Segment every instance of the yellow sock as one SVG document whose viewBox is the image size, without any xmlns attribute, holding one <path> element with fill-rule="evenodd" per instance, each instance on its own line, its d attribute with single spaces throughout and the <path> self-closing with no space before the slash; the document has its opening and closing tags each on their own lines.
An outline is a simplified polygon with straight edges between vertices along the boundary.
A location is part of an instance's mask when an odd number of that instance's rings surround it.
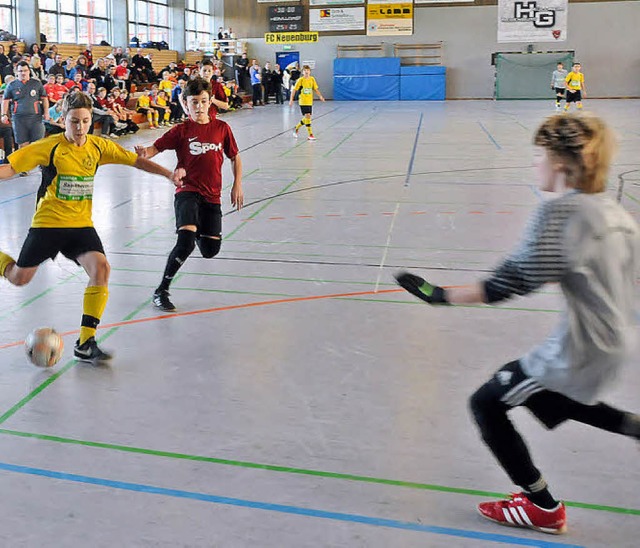
<svg viewBox="0 0 640 548">
<path fill-rule="evenodd" d="M 295 130 L 298 131 L 303 124 L 303 121 L 301 121 L 295 126 Z"/>
<path fill-rule="evenodd" d="M 4 276 L 5 271 L 7 267 L 11 264 L 15 263 L 15 260 L 10 256 L 2 252 L 0 252 L 0 276 Z"/>
<path fill-rule="evenodd" d="M 108 299 L 108 288 L 105 286 L 90 286 L 85 289 L 83 305 L 83 315 L 80 336 L 80 344 L 82 344 L 88 339 L 95 336 L 96 330 L 107 303 Z"/>
<path fill-rule="evenodd" d="M 311 120 L 306 120 L 305 123 L 305 125 L 307 129 L 309 135 L 312 135 L 311 122 Z"/>
</svg>

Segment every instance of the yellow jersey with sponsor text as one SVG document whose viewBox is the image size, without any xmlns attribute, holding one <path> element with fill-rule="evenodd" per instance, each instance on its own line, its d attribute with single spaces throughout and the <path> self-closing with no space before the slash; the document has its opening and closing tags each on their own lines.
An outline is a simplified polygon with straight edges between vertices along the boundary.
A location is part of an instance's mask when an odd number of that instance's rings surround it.
<svg viewBox="0 0 640 548">
<path fill-rule="evenodd" d="M 318 90 L 318 86 L 316 81 L 313 76 L 306 77 L 302 76 L 297 80 L 294 88 L 294 92 L 300 90 L 299 97 L 299 106 L 312 106 L 313 102 L 313 95 L 314 91 Z"/>
<path fill-rule="evenodd" d="M 568 88 L 574 91 L 577 91 L 582 89 L 584 82 L 584 77 L 583 73 L 577 73 L 572 71 L 567 74 L 566 80 Z"/>
<path fill-rule="evenodd" d="M 64 132 L 40 140 L 16 151 L 7 158 L 15 172 L 26 172 L 38 166 L 42 166 L 42 181 L 37 194 L 37 204 L 31 227 L 36 228 L 77 228 L 92 227 L 92 203 L 94 184 L 94 177 L 98 166 L 108 164 L 120 164 L 134 166 L 138 155 L 106 139 L 92 135 L 87 135 L 87 139 L 83 146 L 77 146 L 65 138 Z"/>
</svg>

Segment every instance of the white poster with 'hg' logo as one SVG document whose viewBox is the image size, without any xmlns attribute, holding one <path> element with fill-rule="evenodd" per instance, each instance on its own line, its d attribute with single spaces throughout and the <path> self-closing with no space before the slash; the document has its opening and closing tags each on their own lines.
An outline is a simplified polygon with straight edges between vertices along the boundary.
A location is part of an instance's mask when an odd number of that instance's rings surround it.
<svg viewBox="0 0 640 548">
<path fill-rule="evenodd" d="M 568 0 L 499 0 L 498 7 L 498 25 L 497 42 L 562 42 L 567 40 L 567 22 Z"/>
</svg>

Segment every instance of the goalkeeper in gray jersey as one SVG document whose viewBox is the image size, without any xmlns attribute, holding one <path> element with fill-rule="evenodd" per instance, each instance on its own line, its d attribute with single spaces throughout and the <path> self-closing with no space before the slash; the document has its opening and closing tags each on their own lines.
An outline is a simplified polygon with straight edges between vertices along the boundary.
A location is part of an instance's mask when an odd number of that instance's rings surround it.
<svg viewBox="0 0 640 548">
<path fill-rule="evenodd" d="M 551 88 L 555 91 L 556 97 L 556 111 L 559 111 L 561 108 L 561 101 L 565 98 L 566 88 L 566 81 L 567 73 L 562 62 L 558 62 L 556 70 L 552 73 Z"/>
<path fill-rule="evenodd" d="M 502 261 L 492 274 L 470 286 L 445 288 L 431 284 L 415 274 L 403 272 L 396 275 L 398 283 L 415 296 L 433 305 L 485 303 L 491 304 L 535 291 L 547 283 L 557 283 L 567 303 L 552 334 L 520 358 L 502 367 L 470 397 L 470 409 L 483 439 L 511 480 L 523 490 L 508 499 L 481 503 L 477 509 L 483 517 L 503 525 L 525 527 L 548 533 L 563 533 L 567 527 L 565 505 L 554 497 L 540 471 L 534 464 L 527 445 L 508 416 L 514 407 L 524 406 L 547 428 L 551 429 L 570 419 L 640 441 L 640 415 L 618 409 L 598 401 L 604 390 L 616 377 L 624 362 L 634 356 L 636 278 L 640 264 L 640 230 L 633 218 L 606 192 L 608 170 L 613 150 L 613 137 L 606 125 L 596 117 L 557 114 L 546 120 L 536 132 L 534 163 L 540 190 L 556 192 L 558 196 L 541 203 L 534 215 L 519 247 Z M 611 451 L 604 449 L 601 458 L 615 458 Z"/>
</svg>

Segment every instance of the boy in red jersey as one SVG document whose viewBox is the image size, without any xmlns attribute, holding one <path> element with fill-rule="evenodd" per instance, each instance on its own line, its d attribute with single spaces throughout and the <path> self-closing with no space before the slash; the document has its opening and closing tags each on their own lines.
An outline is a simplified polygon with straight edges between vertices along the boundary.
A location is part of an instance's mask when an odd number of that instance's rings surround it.
<svg viewBox="0 0 640 548">
<path fill-rule="evenodd" d="M 177 233 L 177 241 L 168 258 L 162 281 L 154 293 L 153 300 L 155 306 L 164 311 L 174 311 L 175 307 L 169 298 L 169 287 L 175 275 L 193 251 L 197 243 L 203 258 L 212 258 L 219 252 L 221 245 L 222 218 L 221 209 L 222 167 L 225 155 L 231 160 L 234 180 L 231 190 L 231 202 L 238 210 L 242 207 L 244 199 L 241 181 L 242 167 L 237 145 L 230 127 L 224 122 L 210 117 L 208 112 L 211 100 L 211 86 L 209 81 L 198 77 L 188 82 L 180 99 L 189 116 L 187 121 L 174 127 L 148 147 L 136 146 L 136 151 L 141 158 L 151 158 L 165 150 L 175 150 L 178 158 L 177 170 L 184 170 L 183 186 L 176 192 L 174 203 Z"/>
</svg>

